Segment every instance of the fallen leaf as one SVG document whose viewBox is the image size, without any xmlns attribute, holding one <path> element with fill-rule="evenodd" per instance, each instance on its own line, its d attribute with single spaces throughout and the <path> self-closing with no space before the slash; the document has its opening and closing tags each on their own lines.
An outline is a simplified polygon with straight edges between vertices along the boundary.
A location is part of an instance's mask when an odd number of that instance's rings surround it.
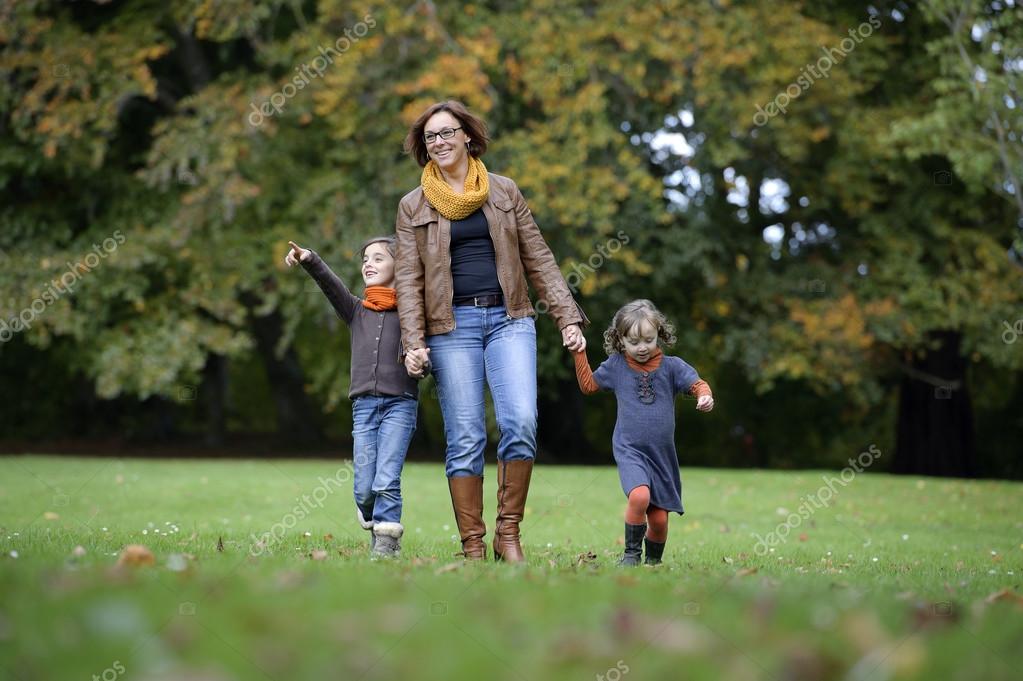
<svg viewBox="0 0 1023 681">
<path fill-rule="evenodd" d="M 117 565 L 122 566 L 146 566 L 155 564 L 155 556 L 146 546 L 138 544 L 132 544 L 126 546 L 118 558 Z"/>
<path fill-rule="evenodd" d="M 452 562 L 440 567 L 435 571 L 435 575 L 437 575 L 458 570 L 464 566 L 464 562 Z"/>
<path fill-rule="evenodd" d="M 714 640 L 702 626 L 694 624 L 687 620 L 674 617 L 656 617 L 621 606 L 615 613 L 610 623 L 616 638 L 644 642 L 644 647 L 648 645 L 671 652 L 692 654 L 706 652 L 714 645 Z"/>
<path fill-rule="evenodd" d="M 843 665 L 830 654 L 806 647 L 801 644 L 796 644 L 786 653 L 782 662 L 782 671 L 784 678 L 796 681 L 814 681 L 818 679 L 839 677 Z"/>
<path fill-rule="evenodd" d="M 46 520 L 57 520 L 61 517 L 56 512 L 48 511 L 43 514 L 43 518 Z"/>
<path fill-rule="evenodd" d="M 737 571 L 736 576 L 741 577 L 752 575 L 758 573 L 758 568 L 754 567 L 749 568 L 743 568 Z"/>
<path fill-rule="evenodd" d="M 326 559 L 328 554 L 326 550 L 320 549 L 314 549 L 309 555 L 310 558 L 317 561 L 321 561 Z"/>
<path fill-rule="evenodd" d="M 985 603 L 990 604 L 1000 601 L 1005 601 L 1023 606 L 1023 596 L 1014 592 L 1011 588 L 1004 588 L 987 596 L 984 600 Z"/>
</svg>

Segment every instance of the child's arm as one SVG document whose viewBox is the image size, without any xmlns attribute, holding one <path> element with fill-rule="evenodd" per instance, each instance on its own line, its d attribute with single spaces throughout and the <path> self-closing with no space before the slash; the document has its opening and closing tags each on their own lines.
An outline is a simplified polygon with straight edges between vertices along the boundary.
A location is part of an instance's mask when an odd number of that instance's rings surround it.
<svg viewBox="0 0 1023 681">
<path fill-rule="evenodd" d="M 594 394 L 601 389 L 594 378 L 592 371 L 588 363 L 588 358 L 584 349 L 573 354 L 575 363 L 576 376 L 581 392 L 586 395 Z"/>
<path fill-rule="evenodd" d="M 315 251 L 306 249 L 306 253 L 299 258 L 299 262 L 306 271 L 314 280 L 326 296 L 338 314 L 346 323 L 351 324 L 355 310 L 361 302 L 359 298 L 352 294 L 341 279 L 332 271 Z"/>
<path fill-rule="evenodd" d="M 709 411 L 713 409 L 714 403 L 712 392 L 708 383 L 701 379 L 699 379 L 693 383 L 688 392 L 697 398 L 697 404 L 696 408 L 701 411 Z"/>
<path fill-rule="evenodd" d="M 679 357 L 671 357 L 669 360 L 673 369 L 676 395 L 679 392 L 695 396 L 697 400 L 696 410 L 707 412 L 713 408 L 714 402 L 710 386 L 703 380 L 699 376 L 695 369 Z"/>
</svg>

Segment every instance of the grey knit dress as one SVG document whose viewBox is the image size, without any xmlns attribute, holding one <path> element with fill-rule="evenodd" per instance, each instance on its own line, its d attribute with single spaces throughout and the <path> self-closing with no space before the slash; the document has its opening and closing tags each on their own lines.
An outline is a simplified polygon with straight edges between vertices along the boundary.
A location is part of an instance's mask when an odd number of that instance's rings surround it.
<svg viewBox="0 0 1023 681">
<path fill-rule="evenodd" d="M 688 392 L 699 377 L 695 369 L 678 357 L 665 355 L 657 369 L 649 372 L 640 372 L 630 367 L 623 355 L 616 353 L 603 362 L 592 375 L 601 390 L 614 392 L 617 399 L 617 419 L 613 435 L 613 453 L 617 466 L 623 491 L 627 496 L 636 486 L 649 485 L 652 506 L 683 514 L 679 465 L 674 439 L 675 421 L 675 394 Z"/>
</svg>

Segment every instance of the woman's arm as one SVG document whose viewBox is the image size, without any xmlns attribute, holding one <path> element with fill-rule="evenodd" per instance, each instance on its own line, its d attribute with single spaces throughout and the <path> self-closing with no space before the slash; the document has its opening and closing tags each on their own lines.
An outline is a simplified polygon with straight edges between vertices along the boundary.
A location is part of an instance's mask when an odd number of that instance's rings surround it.
<svg viewBox="0 0 1023 681">
<path fill-rule="evenodd" d="M 341 278 L 336 275 L 315 251 L 309 250 L 309 258 L 298 260 L 304 269 L 316 282 L 338 314 L 346 323 L 351 324 L 356 307 L 361 304 L 361 300 L 350 292 Z"/>
<path fill-rule="evenodd" d="M 573 324 L 584 326 L 589 322 L 581 308 L 576 302 L 559 268 L 554 256 L 534 220 L 526 202 L 517 185 L 513 185 L 514 189 L 512 195 L 518 227 L 518 238 L 520 258 L 526 273 L 538 296 L 547 303 L 558 328 L 562 330 Z"/>
<path fill-rule="evenodd" d="M 406 352 L 425 348 L 425 303 L 424 294 L 425 282 L 424 267 L 418 251 L 414 229 L 409 223 L 409 217 L 405 212 L 405 204 L 399 204 L 396 223 L 397 255 L 395 265 L 395 284 L 403 346 Z"/>
</svg>

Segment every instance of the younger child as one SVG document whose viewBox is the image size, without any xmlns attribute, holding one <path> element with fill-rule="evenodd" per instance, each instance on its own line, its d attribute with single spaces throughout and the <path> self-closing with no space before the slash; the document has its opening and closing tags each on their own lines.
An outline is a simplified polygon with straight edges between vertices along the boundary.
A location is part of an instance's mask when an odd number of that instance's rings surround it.
<svg viewBox="0 0 1023 681">
<path fill-rule="evenodd" d="M 385 236 L 370 239 L 361 246 L 362 274 L 365 285 L 365 298 L 356 297 L 313 250 L 304 249 L 290 241 L 291 249 L 284 261 L 289 267 L 299 262 L 317 283 L 336 311 L 351 329 L 351 382 L 349 396 L 353 403 L 354 475 L 354 494 L 359 522 L 363 528 L 372 531 L 372 554 L 376 557 L 394 557 L 399 555 L 403 527 L 400 522 L 402 507 L 400 477 L 410 440 L 416 427 L 418 400 L 417 380 L 409 376 L 404 365 L 394 283 L 395 237 Z"/>
<path fill-rule="evenodd" d="M 630 302 L 618 310 L 604 336 L 604 347 L 609 356 L 595 372 L 591 371 L 584 351 L 575 354 L 576 376 L 583 394 L 593 394 L 599 390 L 612 391 L 616 394 L 618 413 L 612 443 L 622 488 L 628 499 L 625 514 L 625 551 L 617 564 L 625 566 L 639 566 L 645 537 L 646 564 L 656 565 L 661 562 L 668 531 L 668 511 L 683 514 L 679 465 L 674 442 L 675 419 L 674 400 L 678 392 L 697 396 L 697 411 L 711 411 L 714 403 L 710 388 L 690 365 L 678 357 L 663 355 L 657 341 L 671 347 L 676 340 L 674 328 L 649 300 L 641 299 Z"/>
</svg>

